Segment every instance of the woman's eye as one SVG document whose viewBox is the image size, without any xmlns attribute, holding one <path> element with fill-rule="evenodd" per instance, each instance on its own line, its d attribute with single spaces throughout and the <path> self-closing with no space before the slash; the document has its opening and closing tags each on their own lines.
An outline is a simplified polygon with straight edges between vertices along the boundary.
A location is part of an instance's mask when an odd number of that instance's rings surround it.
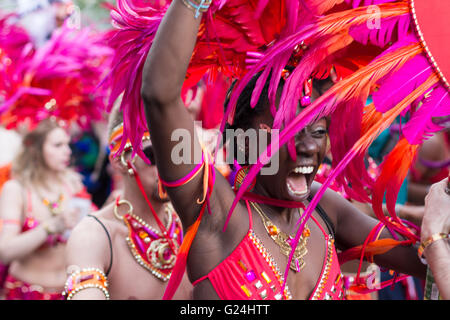
<svg viewBox="0 0 450 320">
<path fill-rule="evenodd" d="M 321 137 L 327 134 L 328 132 L 329 131 L 325 128 L 316 128 L 311 131 L 311 134 L 316 137 Z"/>
</svg>

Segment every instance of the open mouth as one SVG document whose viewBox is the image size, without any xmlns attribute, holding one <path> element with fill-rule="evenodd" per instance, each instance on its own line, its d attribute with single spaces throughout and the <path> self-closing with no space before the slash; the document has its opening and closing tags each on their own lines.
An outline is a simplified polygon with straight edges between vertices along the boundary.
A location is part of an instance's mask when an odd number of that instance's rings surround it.
<svg viewBox="0 0 450 320">
<path fill-rule="evenodd" d="M 294 196 L 304 196 L 308 194 L 309 190 L 308 183 L 314 170 L 314 166 L 298 166 L 292 170 L 287 177 L 286 182 L 289 193 Z"/>
</svg>

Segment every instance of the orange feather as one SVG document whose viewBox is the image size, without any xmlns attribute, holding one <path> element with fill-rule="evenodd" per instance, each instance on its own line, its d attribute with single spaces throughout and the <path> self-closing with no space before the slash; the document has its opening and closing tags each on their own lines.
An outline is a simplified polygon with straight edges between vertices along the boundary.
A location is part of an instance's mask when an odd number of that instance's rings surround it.
<svg viewBox="0 0 450 320">
<path fill-rule="evenodd" d="M 355 25 L 360 25 L 365 23 L 374 19 L 374 15 L 372 11 L 367 9 L 371 6 L 365 6 L 329 14 L 318 22 L 319 27 L 319 31 L 318 35 L 329 34 L 334 34 L 341 31 L 344 28 L 348 28 Z M 382 19 L 395 17 L 410 13 L 410 8 L 408 2 L 404 0 L 399 2 L 391 3 L 378 4 L 379 12 L 377 18 Z"/>
<path fill-rule="evenodd" d="M 388 238 L 386 239 L 382 239 L 371 242 L 365 247 L 364 257 L 369 258 L 373 257 L 375 255 L 383 254 L 396 247 L 405 243 L 405 242 Z M 342 252 L 339 256 L 339 261 L 341 265 L 348 261 L 352 260 L 359 259 L 361 255 L 361 250 L 363 249 L 363 245 L 360 245 Z"/>
<path fill-rule="evenodd" d="M 361 131 L 362 135 L 364 135 L 368 130 L 371 127 L 378 121 L 382 118 L 383 114 L 382 113 L 377 111 L 373 102 L 370 104 L 364 107 Z"/>
</svg>

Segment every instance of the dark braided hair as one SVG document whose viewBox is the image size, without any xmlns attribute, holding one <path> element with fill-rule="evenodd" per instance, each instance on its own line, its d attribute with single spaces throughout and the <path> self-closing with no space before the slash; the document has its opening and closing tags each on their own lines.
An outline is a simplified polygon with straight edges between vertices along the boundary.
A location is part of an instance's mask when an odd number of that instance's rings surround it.
<svg viewBox="0 0 450 320">
<path fill-rule="evenodd" d="M 269 83 L 271 82 L 266 81 L 261 93 L 258 101 L 254 108 L 251 107 L 251 97 L 257 81 L 262 72 L 258 72 L 249 82 L 243 90 L 237 101 L 236 106 L 235 114 L 233 124 L 231 125 L 227 122 L 225 129 L 236 129 L 238 128 L 247 129 L 251 127 L 251 123 L 253 118 L 263 113 L 266 108 L 269 104 L 268 95 Z M 225 102 L 224 103 L 224 109 L 226 112 L 230 99 L 231 95 L 237 81 L 236 79 L 232 84 L 228 90 Z"/>
<path fill-rule="evenodd" d="M 251 97 L 257 82 L 263 71 L 260 71 L 250 80 L 241 93 L 237 101 L 233 124 L 226 123 L 222 137 L 222 144 L 226 144 L 227 140 L 231 138 L 236 139 L 236 137 L 229 137 L 225 134 L 227 129 L 234 129 L 232 130 L 241 129 L 246 130 L 252 127 L 252 122 L 255 117 L 264 113 L 269 106 L 269 100 L 268 95 L 271 75 L 269 75 L 265 83 L 258 100 L 254 108 L 251 107 Z M 238 80 L 235 80 L 228 90 L 224 104 L 225 113 L 228 106 L 232 92 Z M 235 139 L 233 155 L 237 155 L 238 150 L 236 141 Z M 284 84 L 284 79 L 280 79 L 280 83 L 281 89 Z"/>
<path fill-rule="evenodd" d="M 253 118 L 256 116 L 263 114 L 267 107 L 269 107 L 269 98 L 268 98 L 270 82 L 273 73 L 269 74 L 260 95 L 257 103 L 253 109 L 251 106 L 251 97 L 257 82 L 263 71 L 259 71 L 247 84 L 241 93 L 237 101 L 233 125 L 226 124 L 225 130 L 230 128 L 235 129 L 240 128 L 245 130 L 251 127 Z M 235 79 L 228 90 L 224 104 L 224 110 L 226 111 L 233 90 L 237 81 Z M 278 90 L 282 89 L 286 80 L 281 76 L 279 84 Z M 284 68 L 290 72 L 294 71 L 294 67 L 287 66 Z"/>
</svg>

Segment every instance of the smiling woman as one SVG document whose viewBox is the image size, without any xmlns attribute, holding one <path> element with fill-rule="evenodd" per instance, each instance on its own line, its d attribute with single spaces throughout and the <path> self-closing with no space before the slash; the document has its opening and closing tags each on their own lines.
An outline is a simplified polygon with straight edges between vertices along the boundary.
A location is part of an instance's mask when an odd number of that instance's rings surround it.
<svg viewBox="0 0 450 320">
<path fill-rule="evenodd" d="M 327 140 L 327 118 L 317 119 L 296 134 L 291 143 L 279 148 L 279 170 L 273 175 L 257 175 L 254 189 L 236 204 L 232 217 L 227 214 L 235 198 L 235 192 L 220 174 L 209 172 L 209 165 L 202 166 L 205 176 L 195 175 L 189 180 L 183 179 L 195 170 L 195 165 L 174 165 L 170 157 L 173 146 L 169 141 L 172 130 L 183 127 L 193 135 L 194 129 L 192 121 L 180 98 L 179 90 L 185 78 L 185 71 L 192 54 L 199 24 L 190 10 L 180 1 L 174 1 L 165 15 L 149 53 L 144 67 L 142 93 L 149 127 L 154 133 L 152 137 L 159 174 L 164 181 L 187 181 L 183 183 L 169 186 L 167 191 L 184 225 L 190 226 L 204 210 L 206 204 L 191 201 L 193 195 L 201 194 L 207 189 L 209 209 L 212 214 L 204 216 L 201 222 L 197 221 L 185 237 L 191 240 L 196 227 L 198 231 L 192 242 L 187 263 L 188 274 L 194 285 L 194 299 L 343 299 L 342 279 L 335 249 L 335 242 L 343 249 L 359 244 L 376 225 L 376 221 L 360 213 L 343 199 L 330 191 L 326 192 L 319 206 L 295 250 L 293 263 L 289 269 L 287 283 L 284 287 L 285 278 L 279 267 L 286 265 L 288 257 L 286 250 L 293 242 L 292 230 L 296 230 L 309 196 L 314 195 L 317 188 L 312 181 L 326 152 Z M 243 89 L 237 99 L 232 128 L 239 129 L 280 128 L 279 121 L 271 111 L 272 104 L 278 104 L 282 96 L 270 92 L 267 78 L 263 78 L 264 72 L 253 77 Z M 413 250 L 402 248 L 398 256 L 406 255 L 416 261 L 407 268 L 411 272 L 424 272 Z M 305 84 L 303 94 L 311 97 L 298 102 L 306 104 L 301 111 L 309 109 L 307 104 L 319 96 L 320 92 L 313 93 L 314 81 Z M 190 244 L 186 240 L 176 263 L 182 268 L 184 252 Z M 177 277 L 172 276 L 165 298 L 171 297 Z M 259 99 L 253 101 L 252 91 L 257 87 L 260 91 Z M 191 150 L 199 150 L 198 141 L 192 140 Z M 389 231 L 384 230 L 380 237 L 390 237 Z M 356 220 L 360 227 L 356 232 L 353 227 Z M 401 262 L 388 261 L 401 268 Z M 247 142 L 244 153 L 250 149 Z"/>
</svg>

